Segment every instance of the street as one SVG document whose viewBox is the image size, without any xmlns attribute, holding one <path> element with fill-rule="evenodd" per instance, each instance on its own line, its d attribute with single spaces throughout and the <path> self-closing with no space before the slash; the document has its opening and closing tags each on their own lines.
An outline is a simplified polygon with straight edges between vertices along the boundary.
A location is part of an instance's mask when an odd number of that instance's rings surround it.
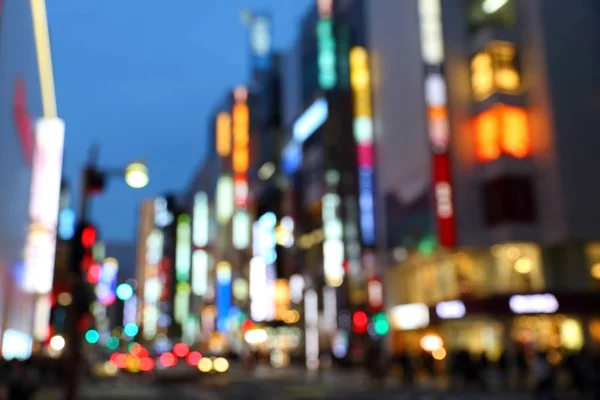
<svg viewBox="0 0 600 400">
<path fill-rule="evenodd" d="M 379 385 L 364 379 L 362 375 L 355 372 L 325 372 L 318 376 L 307 375 L 295 369 L 274 370 L 270 369 L 258 369 L 251 374 L 245 371 L 233 369 L 228 375 L 219 376 L 213 375 L 200 378 L 196 382 L 172 383 L 144 382 L 136 377 L 120 377 L 116 379 L 84 384 L 81 391 L 81 400 L 120 399 L 141 399 L 145 400 L 170 398 L 214 400 L 227 399 L 261 400 L 312 399 L 394 399 L 402 400 L 477 399 L 531 399 L 529 394 L 510 392 L 492 394 L 480 392 L 444 392 L 423 389 L 419 390 L 402 388 L 392 382 Z M 38 394 L 36 400 L 59 400 L 61 396 L 59 390 L 49 390 Z"/>
</svg>

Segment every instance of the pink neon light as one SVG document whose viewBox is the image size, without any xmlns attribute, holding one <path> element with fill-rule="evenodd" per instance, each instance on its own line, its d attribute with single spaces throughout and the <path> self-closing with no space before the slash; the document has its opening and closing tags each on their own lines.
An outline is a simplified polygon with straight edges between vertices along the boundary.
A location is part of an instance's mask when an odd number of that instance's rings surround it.
<svg viewBox="0 0 600 400">
<path fill-rule="evenodd" d="M 358 163 L 359 167 L 373 167 L 374 162 L 373 157 L 373 144 L 358 144 L 357 147 L 357 153 Z"/>
</svg>

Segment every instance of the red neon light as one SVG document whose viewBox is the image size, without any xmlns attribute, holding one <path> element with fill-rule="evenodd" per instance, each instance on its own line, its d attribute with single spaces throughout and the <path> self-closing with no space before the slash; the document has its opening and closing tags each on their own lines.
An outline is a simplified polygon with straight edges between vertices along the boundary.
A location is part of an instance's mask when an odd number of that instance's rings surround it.
<svg viewBox="0 0 600 400">
<path fill-rule="evenodd" d="M 93 284 L 97 284 L 99 281 L 101 270 L 101 265 L 97 263 L 93 263 L 89 268 L 87 274 L 87 279 L 89 283 Z"/>
<path fill-rule="evenodd" d="M 31 164 L 33 156 L 34 138 L 34 134 L 31 121 L 27 107 L 26 92 L 25 82 L 22 78 L 18 78 L 16 82 L 14 96 L 14 120 L 19 138 L 21 143 L 21 147 L 24 158 L 27 163 Z"/>
<path fill-rule="evenodd" d="M 244 174 L 236 174 L 234 178 L 234 194 L 235 206 L 238 208 L 246 208 L 248 205 L 248 177 Z"/>
<path fill-rule="evenodd" d="M 452 247 L 456 245 L 456 233 L 454 209 L 454 197 L 452 191 L 452 186 L 449 159 L 447 152 L 442 154 L 433 154 L 433 176 L 435 197 L 436 215 L 437 220 L 438 240 L 439 244 L 444 247 Z"/>
<path fill-rule="evenodd" d="M 373 154 L 373 144 L 358 144 L 357 147 L 357 153 L 358 163 L 359 167 L 363 167 L 372 168 L 374 163 Z"/>
</svg>

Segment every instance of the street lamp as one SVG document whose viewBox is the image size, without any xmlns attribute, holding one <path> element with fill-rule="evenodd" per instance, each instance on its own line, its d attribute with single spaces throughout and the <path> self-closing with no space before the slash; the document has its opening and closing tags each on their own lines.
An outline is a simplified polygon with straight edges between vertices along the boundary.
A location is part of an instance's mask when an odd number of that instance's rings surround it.
<svg viewBox="0 0 600 400">
<path fill-rule="evenodd" d="M 125 180 L 128 185 L 133 188 L 137 189 L 145 187 L 149 183 L 148 169 L 143 163 L 139 162 L 133 162 L 128 165 L 125 169 Z"/>
</svg>

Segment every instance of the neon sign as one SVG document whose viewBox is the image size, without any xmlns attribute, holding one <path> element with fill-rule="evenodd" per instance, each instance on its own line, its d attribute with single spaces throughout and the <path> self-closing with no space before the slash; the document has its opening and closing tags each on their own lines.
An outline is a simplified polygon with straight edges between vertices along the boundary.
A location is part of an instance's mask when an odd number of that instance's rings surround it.
<svg viewBox="0 0 600 400">
<path fill-rule="evenodd" d="M 344 254 L 343 231 L 342 223 L 338 215 L 340 204 L 340 198 L 338 194 L 328 193 L 323 196 L 322 203 L 322 217 L 324 229 L 323 257 L 323 265 L 326 284 L 333 287 L 338 287 L 343 283 L 344 275 Z"/>
<path fill-rule="evenodd" d="M 336 61 L 336 43 L 333 30 L 333 22 L 331 18 L 333 9 L 333 4 L 332 0 L 319 0 L 317 4 L 320 18 L 317 22 L 316 28 L 318 57 L 318 67 L 319 73 L 318 78 L 321 89 L 328 90 L 334 88 L 337 82 Z"/>
<path fill-rule="evenodd" d="M 555 296 L 551 294 L 534 294 L 532 295 L 514 295 L 509 300 L 509 306 L 512 312 L 516 314 L 535 314 L 539 313 L 552 314 L 559 310 L 559 304 Z"/>
<path fill-rule="evenodd" d="M 321 127 L 328 117 L 328 101 L 324 98 L 316 99 L 295 122 L 293 128 L 293 138 L 298 143 L 304 143 L 315 131 Z"/>
<path fill-rule="evenodd" d="M 444 48 L 441 9 L 441 0 L 419 0 L 419 11 L 421 38 L 421 47 L 422 59 L 426 69 L 424 88 L 426 100 L 428 133 L 432 155 L 434 188 L 438 235 L 438 241 L 441 246 L 448 247 L 454 246 L 456 242 L 456 232 L 453 199 L 453 189 L 451 180 L 450 163 L 448 154 L 449 130 L 447 103 L 447 85 L 442 72 L 444 60 Z"/>
<path fill-rule="evenodd" d="M 208 197 L 205 192 L 199 192 L 194 197 L 193 220 L 193 244 L 198 247 L 202 247 L 208 245 L 209 229 L 209 210 Z"/>
<path fill-rule="evenodd" d="M 354 98 L 354 136 L 358 158 L 359 178 L 358 184 L 359 192 L 360 225 L 363 242 L 367 245 L 373 245 L 375 241 L 374 185 L 374 171 L 373 130 L 371 96 L 370 70 L 368 63 L 368 53 L 363 47 L 354 47 L 350 53 L 350 66 L 351 82 Z"/>
<path fill-rule="evenodd" d="M 178 282 L 189 282 L 190 278 L 191 260 L 191 232 L 190 219 L 187 214 L 182 214 L 177 219 L 176 242 L 176 258 L 175 262 L 176 276 Z"/>
<path fill-rule="evenodd" d="M 231 281 L 232 273 L 230 264 L 226 262 L 221 262 L 216 266 L 217 294 L 216 298 L 217 314 L 217 331 L 222 332 L 226 332 L 228 329 L 228 319 L 231 306 Z"/>
</svg>

